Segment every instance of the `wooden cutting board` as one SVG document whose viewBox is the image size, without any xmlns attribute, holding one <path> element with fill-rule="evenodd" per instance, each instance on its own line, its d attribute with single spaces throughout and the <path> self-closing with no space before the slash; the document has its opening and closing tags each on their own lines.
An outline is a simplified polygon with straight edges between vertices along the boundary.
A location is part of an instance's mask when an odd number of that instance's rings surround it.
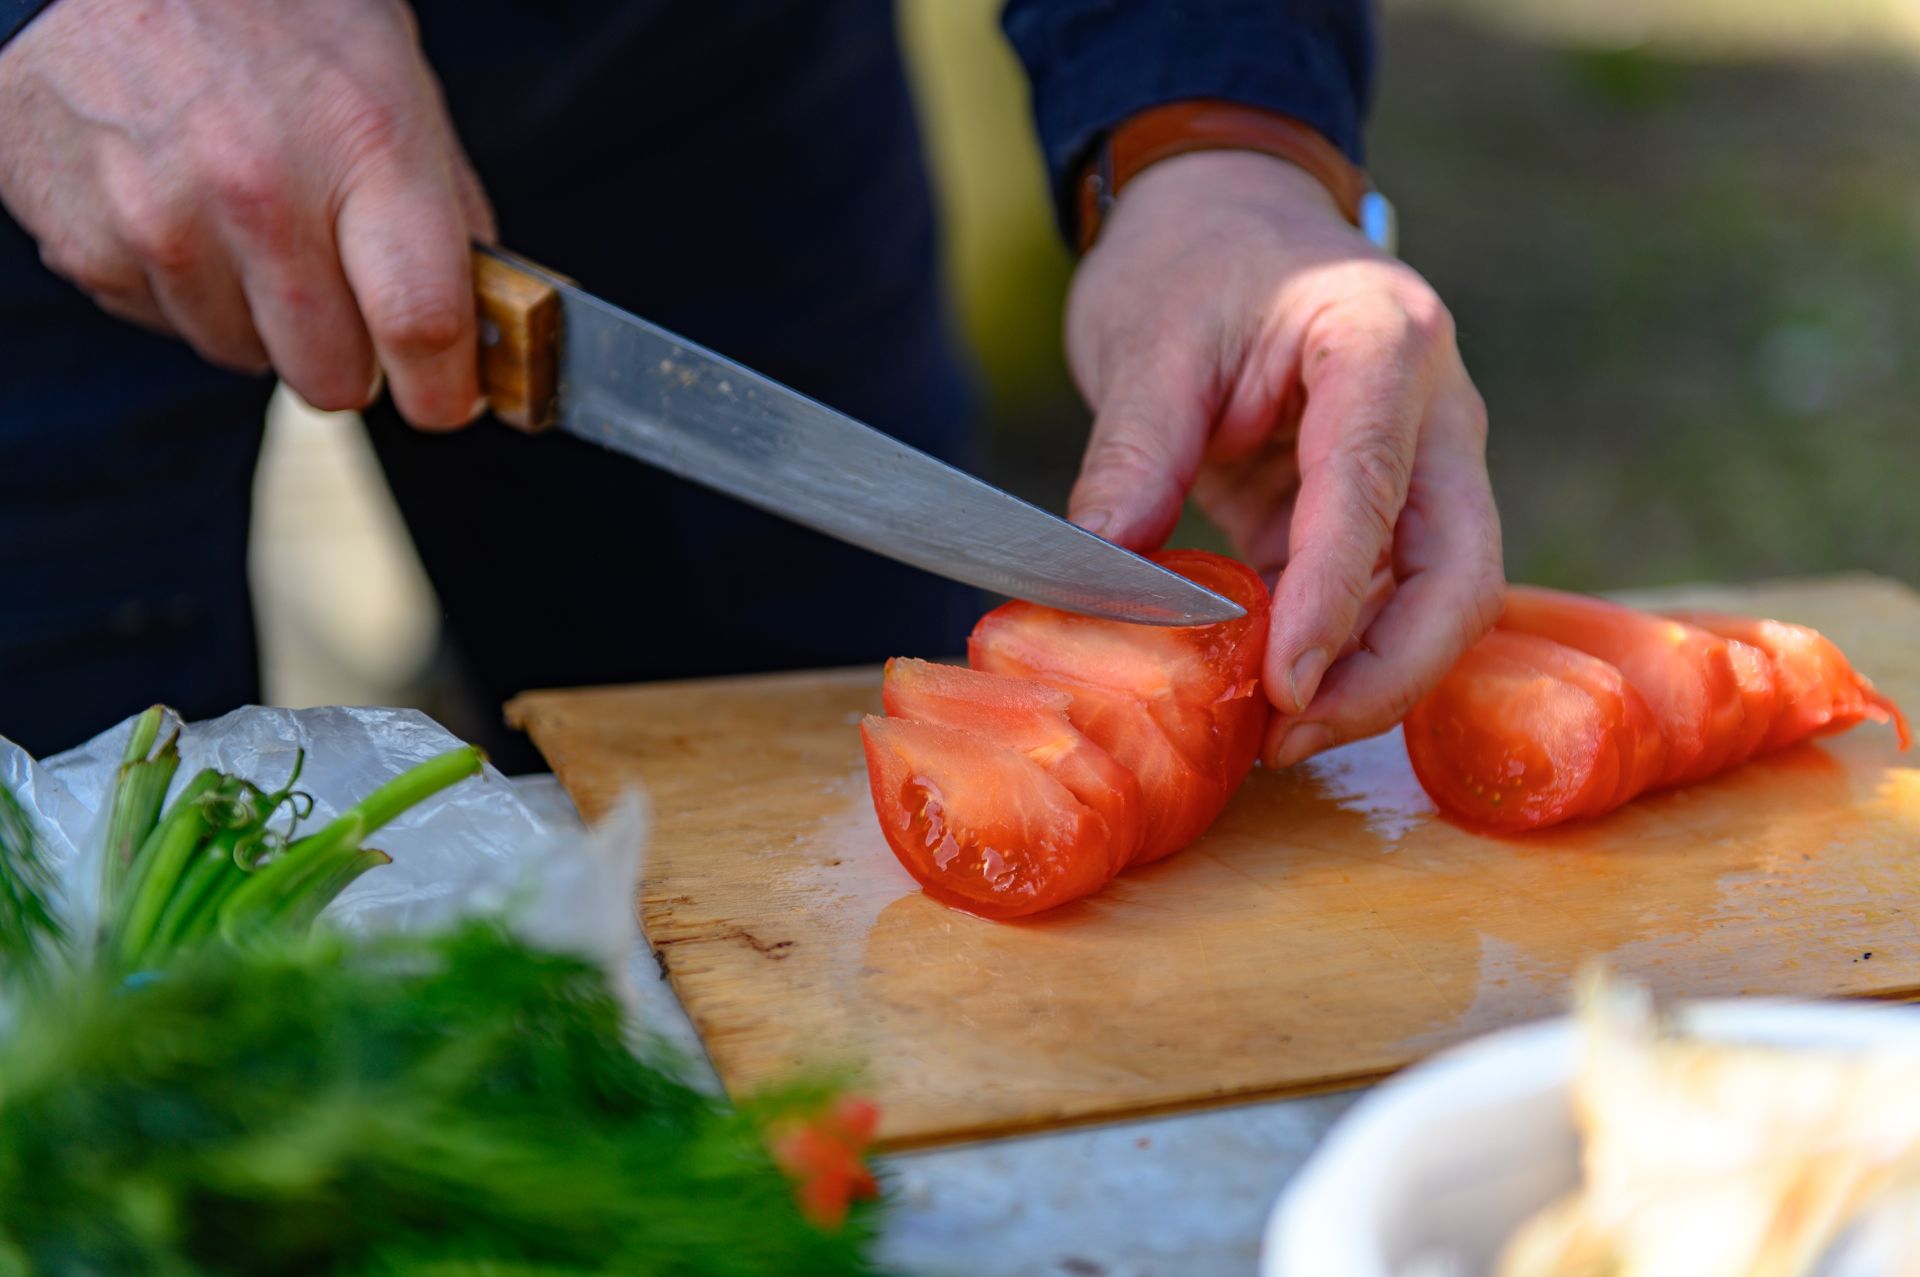
<svg viewBox="0 0 1920 1277">
<path fill-rule="evenodd" d="M 644 786 L 657 816 L 639 908 L 646 933 L 729 1089 L 746 1091 L 812 1064 L 859 1064 L 883 1109 L 883 1140 L 896 1147 L 1362 1083 L 1484 1030 L 1559 1011 L 1581 966 L 1596 959 L 1667 994 L 1920 995 L 1920 762 L 1897 754 L 1890 729 L 1872 725 L 1753 764 L 1708 784 L 1643 800 L 1600 822 L 1509 841 L 1470 836 L 1438 820 L 1412 776 L 1398 734 L 1345 748 L 1281 775 L 1256 771 L 1209 835 L 1176 857 L 1119 879 L 1097 897 L 1023 924 L 995 924 L 941 907 L 919 893 L 884 845 L 871 809 L 856 722 L 879 705 L 877 669 L 525 694 L 507 712 L 531 734 L 587 818 L 596 820 L 624 785 Z M 1660 597 L 1810 623 L 1830 635 L 1891 695 L 1920 712 L 1920 596 L 1892 582 L 1856 576 Z"/>
</svg>

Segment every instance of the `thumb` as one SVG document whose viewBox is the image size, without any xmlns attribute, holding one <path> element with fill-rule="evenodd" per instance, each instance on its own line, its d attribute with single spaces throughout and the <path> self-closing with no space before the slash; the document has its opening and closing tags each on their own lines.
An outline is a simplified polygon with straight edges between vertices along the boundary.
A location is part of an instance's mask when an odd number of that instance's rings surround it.
<svg viewBox="0 0 1920 1277">
<path fill-rule="evenodd" d="M 1193 352 L 1177 348 L 1152 350 L 1118 368 L 1101 392 L 1080 473 L 1069 499 L 1069 518 L 1084 528 L 1128 549 L 1143 550 L 1158 548 L 1174 528 L 1203 458 L 1213 412 L 1209 399 L 1210 381 Z"/>
</svg>

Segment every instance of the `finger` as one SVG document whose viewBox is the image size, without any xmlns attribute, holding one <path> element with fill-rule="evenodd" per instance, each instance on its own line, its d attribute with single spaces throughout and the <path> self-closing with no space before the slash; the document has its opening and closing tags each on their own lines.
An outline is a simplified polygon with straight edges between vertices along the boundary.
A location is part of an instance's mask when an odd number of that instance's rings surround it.
<svg viewBox="0 0 1920 1277">
<path fill-rule="evenodd" d="M 271 370 L 271 360 L 255 328 L 251 310 L 236 275 L 224 261 L 187 271 L 174 272 L 160 266 L 148 267 L 153 296 L 173 329 L 206 361 L 236 372 L 260 374 Z"/>
<path fill-rule="evenodd" d="M 1419 428 L 1429 390 L 1428 353 L 1420 336 L 1410 331 L 1381 333 L 1378 320 L 1349 327 L 1306 345 L 1305 401 L 1299 446 L 1301 477 L 1289 538 L 1290 555 L 1276 594 L 1264 674 L 1269 697 L 1278 709 L 1295 713 L 1305 710 L 1342 643 L 1352 632 L 1376 564 L 1388 550 L 1408 490 Z"/>
<path fill-rule="evenodd" d="M 1396 536 L 1396 568 L 1399 579 L 1356 649 L 1331 667 L 1305 716 L 1271 722 L 1263 756 L 1274 766 L 1285 766 L 1321 749 L 1374 735 L 1393 727 L 1497 619 L 1505 592 L 1498 519 L 1472 428 L 1436 427 L 1435 456 L 1423 458 Z M 1477 406 L 1456 404 L 1442 410 L 1450 415 L 1476 412 Z"/>
<path fill-rule="evenodd" d="M 1117 370 L 1102 393 L 1080 474 L 1069 498 L 1069 517 L 1085 528 L 1129 549 L 1148 550 L 1161 546 L 1177 522 L 1204 453 L 1212 412 L 1206 359 L 1189 344 L 1167 343 L 1140 350 Z"/>
<path fill-rule="evenodd" d="M 254 254 L 247 258 L 243 286 L 261 339 L 279 376 L 306 403 L 321 411 L 347 411 L 366 407 L 376 397 L 380 381 L 371 340 L 327 228 L 317 221 L 301 227 L 283 254 Z"/>
<path fill-rule="evenodd" d="M 1195 480 L 1191 495 L 1230 542 L 1239 556 L 1264 576 L 1276 576 L 1287 561 L 1299 475 L 1294 440 L 1276 437 L 1251 456 L 1233 465 L 1206 461 Z"/>
<path fill-rule="evenodd" d="M 410 166 L 387 156 L 344 197 L 335 229 L 342 265 L 400 413 L 414 425 L 430 429 L 454 428 L 472 421 L 484 407 L 478 383 L 475 309 L 468 232 L 443 156 L 440 163 Z"/>
</svg>

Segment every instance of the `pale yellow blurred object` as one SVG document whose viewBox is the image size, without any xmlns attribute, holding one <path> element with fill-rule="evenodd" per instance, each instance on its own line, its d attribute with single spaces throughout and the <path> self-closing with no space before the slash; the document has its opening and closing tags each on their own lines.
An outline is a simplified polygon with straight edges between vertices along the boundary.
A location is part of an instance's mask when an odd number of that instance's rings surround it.
<svg viewBox="0 0 1920 1277">
<path fill-rule="evenodd" d="M 1593 976 L 1584 984 L 1580 1010 L 1585 1039 L 1572 1094 L 1582 1141 L 1582 1188 L 1523 1224 L 1502 1255 L 1498 1277 L 1783 1277 L 1867 1273 L 1880 1277 L 1920 1277 L 1920 1053 L 1907 1049 L 1836 1051 L 1713 1043 L 1664 1031 L 1643 992 Z"/>
<path fill-rule="evenodd" d="M 254 520 L 249 560 L 260 639 L 264 701 L 283 706 L 405 703 L 410 685 L 432 657 L 437 642 L 439 607 L 358 418 L 352 414 L 321 414 L 303 404 L 283 387 L 274 398 L 255 482 Z"/>
</svg>

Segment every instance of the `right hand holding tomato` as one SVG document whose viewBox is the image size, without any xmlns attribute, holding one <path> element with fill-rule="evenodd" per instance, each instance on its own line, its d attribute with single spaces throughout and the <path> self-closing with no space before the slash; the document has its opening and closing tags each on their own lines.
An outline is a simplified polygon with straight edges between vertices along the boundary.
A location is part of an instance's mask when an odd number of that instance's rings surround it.
<svg viewBox="0 0 1920 1277">
<path fill-rule="evenodd" d="M 489 206 L 455 136 L 404 0 L 57 0 L 0 52 L 0 201 L 39 243 L 43 260 L 113 314 L 185 340 L 211 362 L 243 371 L 275 370 L 302 398 L 322 409 L 358 409 L 375 397 L 382 369 L 400 412 L 418 427 L 445 428 L 470 422 L 481 410 L 469 244 L 494 234 Z"/>
</svg>

